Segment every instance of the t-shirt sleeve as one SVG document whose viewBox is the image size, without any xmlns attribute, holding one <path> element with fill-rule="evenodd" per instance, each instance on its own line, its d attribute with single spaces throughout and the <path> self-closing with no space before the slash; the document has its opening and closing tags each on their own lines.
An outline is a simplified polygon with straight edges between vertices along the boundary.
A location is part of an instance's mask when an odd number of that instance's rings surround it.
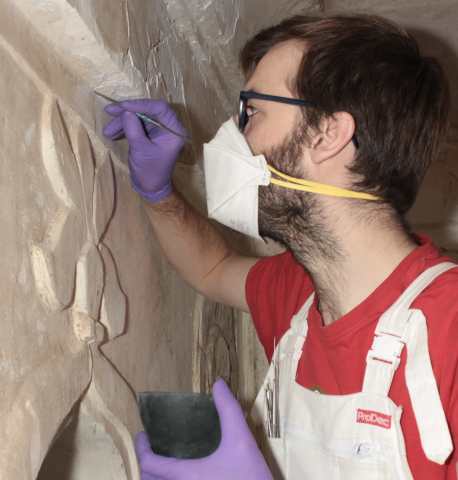
<svg viewBox="0 0 458 480">
<path fill-rule="evenodd" d="M 258 262 L 253 266 L 248 275 L 245 288 L 247 301 L 260 341 L 264 348 L 269 362 L 273 354 L 274 346 L 289 329 L 291 320 L 314 290 L 312 282 L 305 270 L 294 258 L 291 252 L 287 249 L 284 253 L 263 259 Z"/>
<path fill-rule="evenodd" d="M 447 480 L 457 480 L 458 448 L 458 350 L 456 346 L 458 343 L 458 315 L 456 315 L 454 320 L 450 326 L 444 351 L 444 360 L 441 374 L 439 377 L 439 390 L 442 402 L 450 430 L 454 447 L 454 451 L 446 463 L 448 464 L 447 476 Z"/>
<path fill-rule="evenodd" d="M 442 404 L 452 439 L 454 450 L 446 462 L 447 470 L 446 480 L 457 480 L 458 444 L 458 317 L 458 295 L 457 291 L 458 277 L 458 269 L 455 268 L 439 276 L 423 294 L 423 301 L 424 305 L 423 312 L 427 320 L 429 353 Z"/>
<path fill-rule="evenodd" d="M 447 480 L 457 480 L 458 454 L 458 427 L 457 423 L 458 411 L 458 372 L 455 372 L 455 379 L 454 386 L 448 410 L 446 413 L 447 419 L 451 433 L 454 450 L 449 458 L 446 463 L 448 465 L 447 472 Z"/>
</svg>

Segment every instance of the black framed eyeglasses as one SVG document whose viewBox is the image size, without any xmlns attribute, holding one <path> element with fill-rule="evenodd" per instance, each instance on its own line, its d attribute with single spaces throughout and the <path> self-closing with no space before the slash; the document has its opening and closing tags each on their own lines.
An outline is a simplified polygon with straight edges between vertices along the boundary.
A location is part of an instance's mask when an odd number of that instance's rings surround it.
<svg viewBox="0 0 458 480">
<path fill-rule="evenodd" d="M 292 98 L 268 95 L 252 92 L 241 91 L 239 99 L 239 109 L 238 113 L 239 125 L 239 129 L 240 133 L 243 133 L 246 125 L 247 125 L 250 116 L 247 111 L 247 107 L 248 99 L 251 98 L 266 100 L 293 105 L 304 107 L 315 107 L 312 103 L 297 99 Z M 357 138 L 355 133 L 352 140 L 356 148 L 359 149 L 359 142 Z"/>
</svg>

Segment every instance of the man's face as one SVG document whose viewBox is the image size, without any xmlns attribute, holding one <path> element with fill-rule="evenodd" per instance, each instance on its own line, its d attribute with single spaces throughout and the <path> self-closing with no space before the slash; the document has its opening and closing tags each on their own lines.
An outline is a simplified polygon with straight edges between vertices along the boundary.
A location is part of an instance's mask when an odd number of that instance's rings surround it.
<svg viewBox="0 0 458 480">
<path fill-rule="evenodd" d="M 247 104 L 252 108 L 248 110 L 252 113 L 244 131 L 251 149 L 255 155 L 262 153 L 283 142 L 292 132 L 295 128 L 300 114 L 300 107 L 265 100 L 249 99 Z M 278 45 L 264 56 L 258 64 L 254 73 L 245 86 L 245 90 L 264 94 L 287 97 L 293 96 L 287 86 L 287 78 L 293 78 L 298 68 L 303 53 L 303 49 L 298 42 L 290 41 Z"/>
<path fill-rule="evenodd" d="M 311 258 L 319 252 L 331 258 L 336 250 L 332 237 L 320 220 L 322 208 L 316 195 L 310 193 L 300 192 L 271 184 L 266 187 L 259 187 L 259 207 L 258 218 L 260 235 L 266 238 L 270 238 L 285 246 L 289 246 L 295 255 L 304 265 L 310 263 L 310 258 L 305 258 L 309 253 Z M 302 123 L 300 107 L 265 100 L 249 99 L 248 105 L 252 107 L 252 114 L 245 128 L 244 132 L 254 154 L 263 154 L 268 164 L 291 176 L 298 178 L 307 178 L 307 161 L 308 149 Z M 245 88 L 246 92 L 252 89 L 258 93 L 287 97 L 294 97 L 287 86 L 288 79 L 294 78 L 303 54 L 303 49 L 299 43 L 291 41 L 277 46 L 262 58 Z"/>
</svg>

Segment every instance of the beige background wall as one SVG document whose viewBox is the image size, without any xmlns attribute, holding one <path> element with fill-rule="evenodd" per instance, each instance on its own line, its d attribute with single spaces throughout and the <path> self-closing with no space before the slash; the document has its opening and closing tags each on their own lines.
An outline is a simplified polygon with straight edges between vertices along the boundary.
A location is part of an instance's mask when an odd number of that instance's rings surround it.
<svg viewBox="0 0 458 480">
<path fill-rule="evenodd" d="M 207 391 L 217 376 L 225 377 L 246 408 L 252 402 L 267 363 L 248 316 L 198 296 L 174 273 L 160 251 L 128 176 L 126 141 L 108 142 L 100 132 L 110 119 L 103 111 L 105 102 L 91 93 L 94 88 L 117 99 L 148 97 L 169 100 L 188 131 L 195 146 L 186 148 L 174 173 L 175 185 L 205 214 L 202 165 L 202 144 L 210 139 L 224 120 L 235 113 L 237 96 L 243 84 L 237 68 L 237 54 L 244 41 L 258 30 L 297 12 L 315 15 L 351 12 L 378 13 L 396 21 L 414 33 L 425 53 L 438 55 L 450 78 L 454 105 L 450 135 L 409 217 L 415 230 L 430 234 L 441 249 L 458 260 L 458 135 L 458 62 L 458 1 L 369 1 L 153 0 L 0 0 L 0 157 L 1 172 L 0 289 L 0 442 L 4 446 L 0 460 L 0 478 L 31 479 L 39 479 L 140 478 L 131 442 L 140 427 L 134 393 L 142 390 Z M 243 253 L 265 255 L 278 251 L 275 246 L 265 246 L 223 228 L 230 244 Z"/>
</svg>

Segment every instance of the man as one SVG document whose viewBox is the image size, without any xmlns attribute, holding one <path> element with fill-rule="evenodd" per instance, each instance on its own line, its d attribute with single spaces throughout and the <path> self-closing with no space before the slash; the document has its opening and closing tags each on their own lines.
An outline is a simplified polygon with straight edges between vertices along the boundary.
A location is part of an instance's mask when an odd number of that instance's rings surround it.
<svg viewBox="0 0 458 480">
<path fill-rule="evenodd" d="M 275 372 L 278 385 L 279 439 L 273 436 L 262 389 L 254 411 L 271 436 L 269 466 L 275 478 L 456 479 L 457 389 L 454 384 L 458 359 L 458 304 L 457 299 L 458 271 L 449 259 L 443 259 L 427 236 L 409 234 L 404 215 L 412 205 L 428 166 L 437 154 L 446 132 L 450 103 L 447 81 L 437 60 L 421 57 L 415 40 L 395 24 L 377 17 L 350 16 L 325 18 L 293 17 L 254 36 L 241 51 L 241 64 L 247 80 L 237 120 L 244 139 L 231 119 L 205 148 L 207 197 L 210 216 L 255 237 L 270 238 L 287 247 L 286 253 L 265 259 L 243 257 L 230 249 L 220 234 L 181 197 L 171 184 L 171 172 L 184 141 L 172 134 L 146 124 L 146 134 L 135 112 L 147 114 L 183 136 L 186 132 L 165 102 L 147 100 L 122 102 L 123 108 L 108 105 L 107 112 L 118 117 L 103 132 L 113 140 L 124 132 L 130 143 L 130 167 L 133 187 L 145 198 L 144 205 L 159 244 L 173 267 L 195 290 L 216 301 L 250 312 L 269 359 L 273 356 L 274 339 L 281 340 L 275 354 L 277 372 L 272 365 L 265 383 L 272 385 Z M 201 460 L 183 461 L 155 456 L 141 433 L 137 439 L 137 452 L 145 478 L 271 478 L 234 400 L 222 382 L 215 383 L 214 394 L 222 425 L 222 446 L 212 455 Z"/>
</svg>

